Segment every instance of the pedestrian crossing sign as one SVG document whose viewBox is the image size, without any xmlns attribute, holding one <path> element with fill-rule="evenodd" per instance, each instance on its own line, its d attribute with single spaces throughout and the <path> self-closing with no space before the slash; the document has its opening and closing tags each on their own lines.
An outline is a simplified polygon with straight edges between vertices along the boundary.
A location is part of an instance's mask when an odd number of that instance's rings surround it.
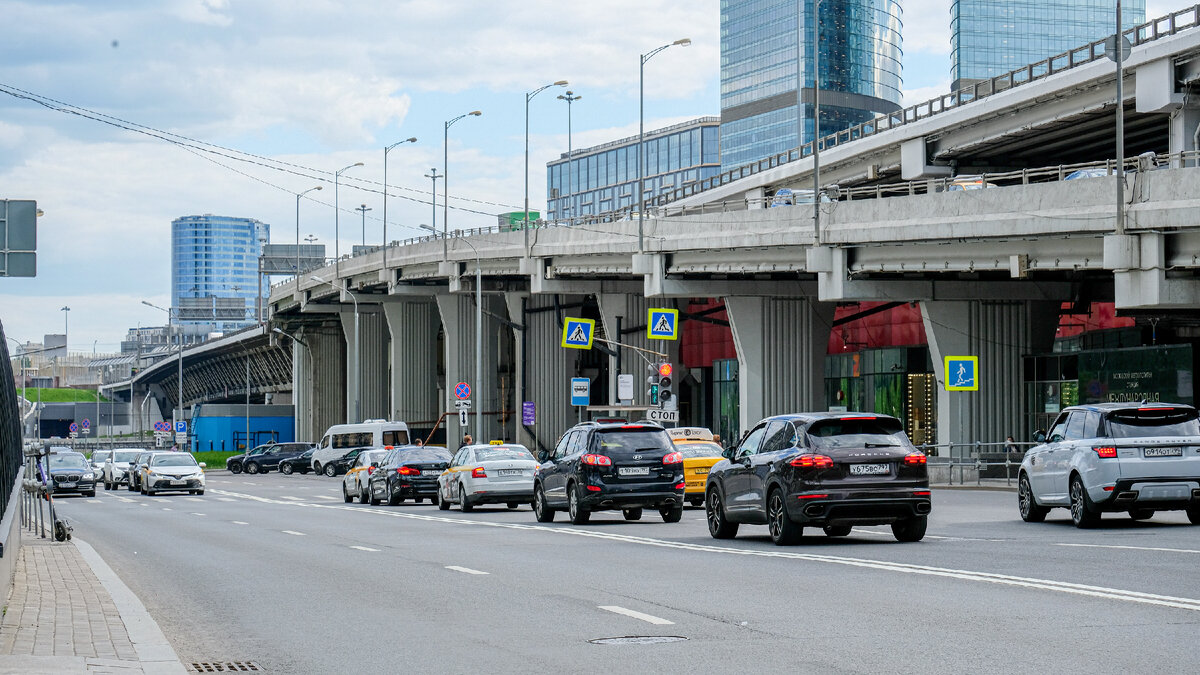
<svg viewBox="0 0 1200 675">
<path fill-rule="evenodd" d="M 978 370 L 978 356 L 945 356 L 944 361 L 944 384 L 946 391 L 979 391 Z"/>
<path fill-rule="evenodd" d="M 563 348 L 591 349 L 594 334 L 595 320 L 570 317 L 566 317 L 564 321 L 561 344 Z"/>
<path fill-rule="evenodd" d="M 679 331 L 678 310 L 661 308 L 648 308 L 647 339 L 677 340 Z"/>
</svg>

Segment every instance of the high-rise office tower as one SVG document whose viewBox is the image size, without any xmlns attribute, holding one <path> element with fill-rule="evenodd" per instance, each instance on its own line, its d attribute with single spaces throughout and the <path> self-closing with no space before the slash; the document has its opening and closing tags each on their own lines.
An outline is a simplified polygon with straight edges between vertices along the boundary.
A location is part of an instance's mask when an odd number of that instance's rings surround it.
<svg viewBox="0 0 1200 675">
<path fill-rule="evenodd" d="M 185 332 L 190 334 L 234 330 L 255 322 L 258 298 L 258 260 L 264 243 L 269 243 L 270 225 L 254 219 L 207 215 L 179 217 L 172 222 L 172 301 L 174 312 Z"/>
<path fill-rule="evenodd" d="M 721 0 L 721 142 L 722 168 L 726 170 L 795 148 L 799 141 L 810 142 L 813 132 L 813 84 L 814 46 L 819 50 L 821 135 L 864 122 L 879 114 L 899 109 L 901 101 L 901 6 L 897 0 Z M 814 45 L 811 19 L 814 2 L 819 1 L 820 45 Z M 796 92 L 798 62 L 802 78 L 801 103 L 798 110 Z"/>
<path fill-rule="evenodd" d="M 953 0 L 951 7 L 951 65 L 952 89 L 958 89 L 1039 61 L 1113 34 L 1115 30 L 1115 0 Z M 1122 23 L 1126 30 L 1145 21 L 1145 0 L 1122 0 Z"/>
</svg>

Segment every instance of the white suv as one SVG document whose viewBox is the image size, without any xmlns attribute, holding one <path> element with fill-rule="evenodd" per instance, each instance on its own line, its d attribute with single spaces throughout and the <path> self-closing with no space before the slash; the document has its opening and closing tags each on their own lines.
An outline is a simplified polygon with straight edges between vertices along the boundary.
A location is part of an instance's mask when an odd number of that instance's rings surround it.
<svg viewBox="0 0 1200 675">
<path fill-rule="evenodd" d="M 1191 523 L 1200 524 L 1200 417 L 1194 407 L 1181 404 L 1143 403 L 1109 403 L 1068 407 L 1059 415 L 1044 442 L 1028 451 L 1020 467 L 1018 481 L 1018 507 L 1025 522 L 1042 522 L 1052 507 L 1069 507 L 1073 523 L 1080 528 L 1096 527 L 1104 511 L 1126 512 L 1135 520 L 1148 519 L 1160 510 L 1185 510 Z"/>
</svg>

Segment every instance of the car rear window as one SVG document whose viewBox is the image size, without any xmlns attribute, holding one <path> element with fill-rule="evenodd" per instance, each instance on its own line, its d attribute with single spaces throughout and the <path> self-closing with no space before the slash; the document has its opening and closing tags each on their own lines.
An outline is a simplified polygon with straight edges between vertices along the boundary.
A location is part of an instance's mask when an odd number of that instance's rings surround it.
<svg viewBox="0 0 1200 675">
<path fill-rule="evenodd" d="M 1165 436 L 1200 436 L 1200 416 L 1195 409 L 1187 408 L 1160 408 L 1156 407 L 1116 411 L 1108 415 L 1109 435 L 1113 438 L 1135 438 Z"/>
<path fill-rule="evenodd" d="M 594 435 L 592 443 L 592 452 L 611 456 L 619 453 L 656 452 L 669 453 L 676 448 L 667 433 L 663 429 L 654 427 L 636 427 L 600 431 Z"/>
<path fill-rule="evenodd" d="M 139 452 L 126 452 L 118 451 L 113 455 L 112 461 L 117 462 L 123 462 L 128 463 L 133 461 L 138 456 Z"/>
<path fill-rule="evenodd" d="M 863 417 L 834 418 L 815 422 L 808 427 L 807 434 L 816 448 L 856 447 L 889 447 L 906 445 L 907 440 L 899 420 L 887 417 Z"/>
<path fill-rule="evenodd" d="M 410 450 L 406 450 L 398 455 L 399 464 L 406 464 L 426 462 L 449 462 L 452 456 L 449 452 L 439 448 L 423 447 L 414 447 Z"/>
<path fill-rule="evenodd" d="M 712 458 L 721 457 L 722 449 L 718 444 L 711 442 L 687 442 L 685 443 L 677 443 L 675 447 L 682 454 L 685 459 L 692 458 Z"/>
<path fill-rule="evenodd" d="M 493 448 L 479 449 L 475 452 L 477 461 L 508 460 L 533 460 L 533 455 L 528 449 L 521 447 L 497 447 Z"/>
</svg>

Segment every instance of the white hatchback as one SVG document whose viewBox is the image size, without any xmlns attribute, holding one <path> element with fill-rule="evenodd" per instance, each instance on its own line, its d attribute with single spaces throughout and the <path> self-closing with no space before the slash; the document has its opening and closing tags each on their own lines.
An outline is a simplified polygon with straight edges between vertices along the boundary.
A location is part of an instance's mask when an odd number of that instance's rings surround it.
<svg viewBox="0 0 1200 675">
<path fill-rule="evenodd" d="M 448 510 L 451 503 L 457 503 L 462 511 L 470 512 L 476 504 L 504 503 L 511 509 L 532 501 L 534 471 L 539 463 L 525 446 L 517 444 L 502 444 L 498 445 L 475 445 L 465 446 L 456 453 L 449 468 L 438 477 L 439 509 Z"/>
</svg>

